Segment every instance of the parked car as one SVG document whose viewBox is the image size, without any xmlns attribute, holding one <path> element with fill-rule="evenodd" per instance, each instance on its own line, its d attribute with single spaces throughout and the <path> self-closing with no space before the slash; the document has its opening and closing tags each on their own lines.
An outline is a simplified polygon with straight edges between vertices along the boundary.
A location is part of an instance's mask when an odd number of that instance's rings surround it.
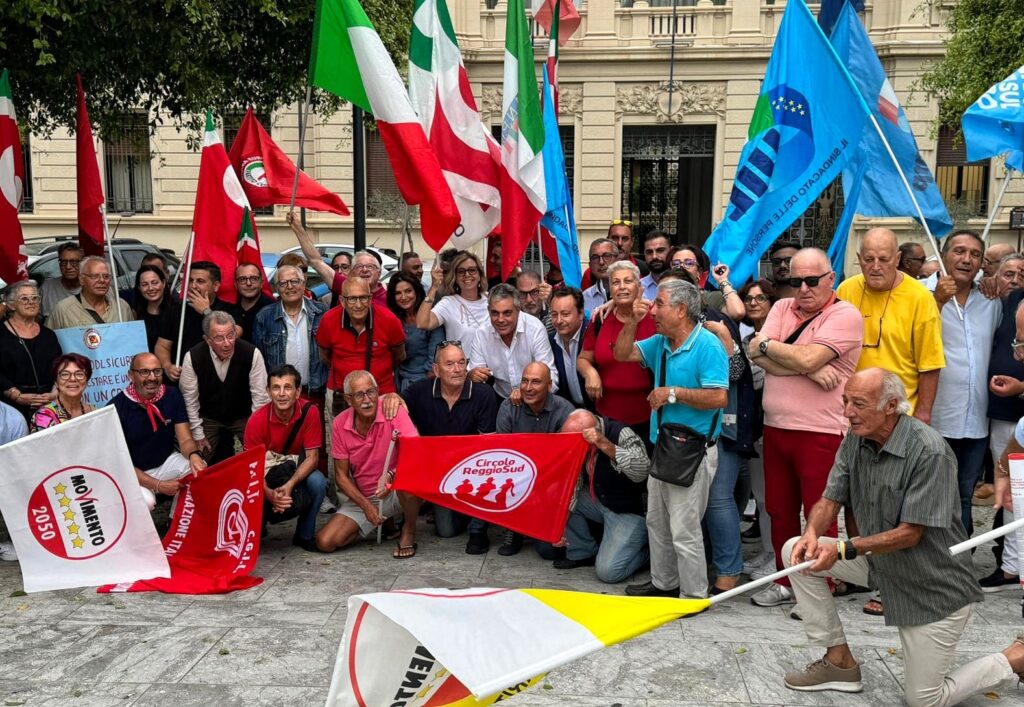
<svg viewBox="0 0 1024 707">
<path fill-rule="evenodd" d="M 114 260 L 117 271 L 117 289 L 131 289 L 134 285 L 135 276 L 142 263 L 143 258 L 152 253 L 159 255 L 164 261 L 171 280 L 179 268 L 180 262 L 176 256 L 154 245 L 141 242 L 136 239 L 126 239 L 118 238 L 113 241 Z M 60 277 L 60 272 L 57 251 L 63 240 L 43 244 L 35 243 L 29 245 L 30 258 L 28 268 L 29 276 L 40 284 L 47 278 Z M 38 254 L 32 255 L 33 247 L 38 247 Z"/>
<path fill-rule="evenodd" d="M 375 253 L 381 260 L 382 275 L 397 268 L 399 264 L 399 254 L 389 248 L 379 248 L 369 245 L 365 250 Z M 325 261 L 329 263 L 338 252 L 344 251 L 350 254 L 355 253 L 355 247 L 350 244 L 318 243 L 314 245 Z M 301 255 L 301 248 L 297 245 L 282 251 L 283 254 L 295 252 Z"/>
<path fill-rule="evenodd" d="M 306 275 L 307 279 L 306 288 L 311 291 L 314 297 L 318 299 L 330 293 L 330 288 L 329 284 L 323 282 L 322 278 L 312 267 L 308 267 Z M 276 253 L 260 253 L 264 271 L 269 282 L 273 282 L 273 278 L 276 271 L 276 265 L 282 254 Z M 275 291 L 273 296 L 277 297 L 279 294 Z"/>
</svg>

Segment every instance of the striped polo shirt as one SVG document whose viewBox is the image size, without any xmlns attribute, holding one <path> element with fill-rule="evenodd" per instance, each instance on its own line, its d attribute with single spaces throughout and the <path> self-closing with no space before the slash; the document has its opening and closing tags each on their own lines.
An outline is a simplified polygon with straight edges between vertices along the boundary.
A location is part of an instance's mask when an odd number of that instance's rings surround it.
<svg viewBox="0 0 1024 707">
<path fill-rule="evenodd" d="M 919 542 L 913 547 L 895 552 L 868 556 L 872 579 L 879 587 L 885 607 L 885 624 L 899 626 L 917 626 L 937 621 L 968 604 L 982 600 L 980 588 L 974 576 L 970 552 L 951 557 L 947 547 L 967 539 L 962 525 L 957 478 L 957 464 L 951 449 L 935 430 L 912 416 L 901 415 L 892 433 L 880 449 L 872 442 L 853 434 L 847 435 L 839 449 L 823 496 L 831 500 L 851 507 L 861 536 L 873 535 L 894 529 L 902 522 L 925 526 Z"/>
</svg>

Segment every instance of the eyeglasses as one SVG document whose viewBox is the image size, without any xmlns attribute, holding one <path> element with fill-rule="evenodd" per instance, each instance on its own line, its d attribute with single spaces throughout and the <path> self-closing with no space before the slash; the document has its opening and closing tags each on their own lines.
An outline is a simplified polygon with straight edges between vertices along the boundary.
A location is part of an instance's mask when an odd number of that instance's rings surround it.
<svg viewBox="0 0 1024 707">
<path fill-rule="evenodd" d="M 332 269 L 338 272 L 344 272 L 349 270 L 352 264 L 349 263 L 340 263 L 336 264 L 331 264 Z"/>
<path fill-rule="evenodd" d="M 613 219 L 610 225 L 625 225 L 631 227 L 633 226 L 633 222 L 631 220 L 619 219 Z"/>
<path fill-rule="evenodd" d="M 141 378 L 160 378 L 163 374 L 163 368 L 157 368 L 153 369 L 129 369 Z"/>
<path fill-rule="evenodd" d="M 442 364 L 443 368 L 447 370 L 452 370 L 464 368 L 468 367 L 468 361 L 466 358 L 462 358 L 454 361 L 449 361 Z"/>
<path fill-rule="evenodd" d="M 41 302 L 41 296 L 37 295 L 33 295 L 31 296 L 20 296 L 15 300 L 20 304 L 33 304 Z"/>
<path fill-rule="evenodd" d="M 518 290 L 521 298 L 528 299 L 535 299 L 540 297 L 540 293 L 539 289 L 535 289 L 527 291 L 522 290 Z"/>
<path fill-rule="evenodd" d="M 246 284 L 254 284 L 260 282 L 262 278 L 258 276 L 238 276 L 235 278 L 236 282 Z"/>
<path fill-rule="evenodd" d="M 925 257 L 904 257 L 901 262 L 910 263 L 916 262 L 920 263 L 924 263 L 926 259 Z M 993 262 L 986 260 L 985 263 L 991 265 Z"/>
<path fill-rule="evenodd" d="M 109 281 L 112 279 L 110 273 L 91 274 L 87 274 L 83 273 L 81 276 L 85 278 L 90 280 L 105 281 Z"/>
<path fill-rule="evenodd" d="M 465 277 L 478 274 L 479 273 L 479 269 L 475 267 L 470 268 L 457 268 L 455 272 L 457 277 Z"/>
<path fill-rule="evenodd" d="M 365 391 L 359 391 L 347 394 L 354 400 L 372 399 L 377 396 L 379 390 L 375 387 L 371 387 Z"/>
<path fill-rule="evenodd" d="M 370 271 L 379 270 L 379 266 L 372 264 L 365 263 L 358 265 L 353 265 L 350 269 L 357 271 Z"/>
<path fill-rule="evenodd" d="M 610 263 L 615 262 L 618 258 L 617 254 L 609 253 L 593 255 L 590 258 L 590 262 L 594 263 L 599 262 Z"/>
<path fill-rule="evenodd" d="M 749 296 L 744 299 L 745 304 L 763 303 L 769 300 L 768 295 L 761 294 Z"/>
<path fill-rule="evenodd" d="M 698 261 L 694 259 L 686 259 L 682 260 L 675 260 L 671 261 L 672 268 L 692 268 L 698 266 Z"/>
<path fill-rule="evenodd" d="M 454 346 L 458 348 L 462 349 L 462 344 L 461 340 L 444 340 L 439 343 L 435 348 L 435 355 L 438 350 L 445 348 L 449 346 Z"/>
<path fill-rule="evenodd" d="M 791 277 L 785 280 L 786 284 L 795 289 L 799 289 L 805 282 L 809 288 L 817 287 L 822 279 L 833 273 L 831 271 L 818 276 L 796 277 Z"/>
<path fill-rule="evenodd" d="M 772 266 L 777 267 L 784 265 L 788 265 L 791 261 L 792 257 L 776 257 L 770 259 Z"/>
<path fill-rule="evenodd" d="M 280 289 L 285 289 L 289 288 L 298 287 L 302 285 L 302 281 L 298 279 L 290 279 L 288 280 L 281 280 L 277 282 L 277 287 Z"/>
<path fill-rule="evenodd" d="M 233 342 L 236 340 L 236 336 L 233 332 L 232 334 L 221 335 L 214 337 L 210 337 L 210 341 L 216 344 L 223 344 Z"/>
<path fill-rule="evenodd" d="M 59 259 L 58 262 L 61 267 L 68 267 L 79 268 L 81 261 L 81 259 Z"/>
<path fill-rule="evenodd" d="M 83 381 L 87 379 L 86 371 L 61 371 L 58 375 L 58 380 L 65 381 L 74 380 Z"/>
<path fill-rule="evenodd" d="M 352 304 L 366 304 L 370 301 L 371 297 L 370 295 L 361 295 L 359 296 L 345 296 L 341 299 L 343 299 L 345 303 Z"/>
<path fill-rule="evenodd" d="M 892 288 L 890 288 L 882 311 L 879 317 L 878 335 L 874 344 L 863 343 L 861 348 L 872 349 L 880 348 L 885 313 L 892 293 Z M 865 319 L 865 333 L 864 342 L 871 339 L 866 335 L 868 330 L 867 321 L 871 318 L 870 315 L 864 315 Z M 865 284 L 862 290 L 862 297 L 858 309 L 863 312 L 863 301 L 867 288 Z"/>
</svg>

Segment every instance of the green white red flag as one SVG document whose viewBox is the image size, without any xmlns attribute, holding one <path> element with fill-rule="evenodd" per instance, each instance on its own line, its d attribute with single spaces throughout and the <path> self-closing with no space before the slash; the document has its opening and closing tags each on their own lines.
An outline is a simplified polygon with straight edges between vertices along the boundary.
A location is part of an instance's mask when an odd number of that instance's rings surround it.
<svg viewBox="0 0 1024 707">
<path fill-rule="evenodd" d="M 211 261 L 221 269 L 222 277 L 218 298 L 228 302 L 236 302 L 237 295 L 234 285 L 234 274 L 237 266 L 244 263 L 255 264 L 263 274 L 258 236 L 251 218 L 249 203 L 214 125 L 212 115 L 207 113 L 192 229 L 192 250 L 190 262 Z M 264 274 L 263 289 L 268 296 L 272 293 Z"/>
<path fill-rule="evenodd" d="M 542 153 L 545 132 L 534 63 L 532 43 L 523 0 L 509 0 L 507 12 L 503 92 L 501 155 L 505 169 L 501 174 L 502 218 L 502 277 L 507 278 L 524 253 L 529 242 L 535 236 L 539 222 L 546 209 L 546 191 Z"/>
<path fill-rule="evenodd" d="M 18 215 L 23 196 L 25 176 L 20 134 L 18 129 L 8 73 L 6 69 L 0 75 L 0 197 L 0 273 L 0 277 L 9 284 L 27 278 L 27 253 L 24 246 L 24 239 Z"/>
<path fill-rule="evenodd" d="M 372 24 L 356 0 L 317 0 L 309 74 L 311 84 L 328 91 L 372 113 L 376 120 L 398 188 L 407 204 L 419 205 L 422 235 L 427 244 L 436 251 L 441 250 L 460 225 L 461 219 L 459 211 L 435 154 L 413 109 L 401 78 Z"/>
<path fill-rule="evenodd" d="M 80 75 L 76 74 L 77 98 L 76 121 L 76 178 L 79 242 L 87 255 L 103 255 L 105 239 L 103 215 L 105 202 L 91 125 L 88 114 L 85 95 Z"/>
<path fill-rule="evenodd" d="M 499 146 L 480 118 L 445 0 L 415 0 L 409 55 L 409 96 L 453 194 L 461 216 L 461 225 L 452 239 L 453 246 L 464 249 L 486 237 L 500 222 L 500 180 L 501 162 Z"/>
</svg>

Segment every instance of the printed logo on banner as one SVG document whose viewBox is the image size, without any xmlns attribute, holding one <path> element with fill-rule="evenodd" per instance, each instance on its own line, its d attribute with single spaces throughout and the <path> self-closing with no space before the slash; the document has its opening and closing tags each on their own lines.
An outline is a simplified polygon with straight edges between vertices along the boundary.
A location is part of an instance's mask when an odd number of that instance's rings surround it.
<svg viewBox="0 0 1024 707">
<path fill-rule="evenodd" d="M 83 332 L 83 344 L 90 350 L 96 350 L 102 344 L 103 338 L 100 332 L 93 328 L 86 328 Z"/>
<path fill-rule="evenodd" d="M 70 466 L 57 471 L 38 484 L 30 496 L 27 515 L 30 531 L 40 545 L 57 557 L 72 560 L 85 560 L 102 554 L 116 545 L 125 531 L 127 519 L 127 508 L 124 496 L 116 481 L 103 470 L 79 466 Z"/>
<path fill-rule="evenodd" d="M 256 156 L 244 159 L 241 170 L 244 181 L 254 186 L 264 188 L 268 187 L 268 182 L 262 157 Z"/>
<path fill-rule="evenodd" d="M 526 500 L 533 488 L 537 475 L 536 466 L 530 458 L 512 450 L 501 449 L 484 451 L 467 457 L 454 466 L 443 479 L 439 489 L 440 493 L 449 495 L 475 508 L 492 512 L 504 512 L 512 510 Z"/>
<path fill-rule="evenodd" d="M 216 545 L 217 551 L 226 551 L 237 560 L 241 557 L 249 530 L 248 519 L 243 507 L 245 498 L 239 490 L 231 489 L 225 494 L 220 505 Z"/>
</svg>

